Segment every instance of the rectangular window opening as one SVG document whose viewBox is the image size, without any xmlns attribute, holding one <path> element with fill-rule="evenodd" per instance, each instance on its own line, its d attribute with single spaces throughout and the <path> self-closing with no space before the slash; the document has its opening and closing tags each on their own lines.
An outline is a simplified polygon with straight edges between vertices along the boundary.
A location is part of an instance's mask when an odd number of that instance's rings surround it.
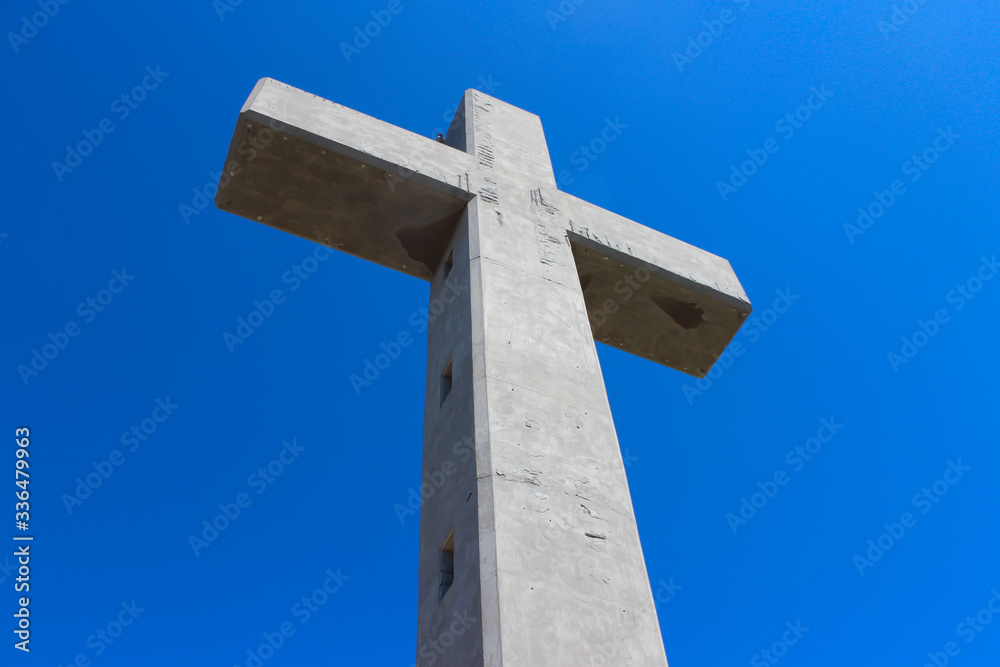
<svg viewBox="0 0 1000 667">
<path fill-rule="evenodd" d="M 441 548 L 440 584 L 439 589 L 439 599 L 443 599 L 446 594 L 453 584 L 454 578 L 454 529 L 452 529 Z"/>
<path fill-rule="evenodd" d="M 452 361 L 450 358 L 443 372 L 441 378 L 441 403 L 442 405 L 450 392 L 452 387 Z"/>
<path fill-rule="evenodd" d="M 443 266 L 443 278 L 447 279 L 453 267 L 454 250 L 453 250 L 448 253 Z"/>
</svg>

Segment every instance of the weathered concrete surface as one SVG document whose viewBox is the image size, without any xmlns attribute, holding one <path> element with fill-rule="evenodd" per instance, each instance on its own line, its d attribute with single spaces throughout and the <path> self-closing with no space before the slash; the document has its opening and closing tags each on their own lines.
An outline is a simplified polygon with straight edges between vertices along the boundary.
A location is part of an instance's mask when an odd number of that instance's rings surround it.
<svg viewBox="0 0 1000 667">
<path fill-rule="evenodd" d="M 595 340 L 695 376 L 704 378 L 751 311 L 749 301 L 726 260 L 570 196 L 563 194 L 569 226 L 569 240 L 573 249 Z"/>
<path fill-rule="evenodd" d="M 464 99 L 467 145 L 480 161 L 479 197 L 469 205 L 472 366 L 476 435 L 480 538 L 480 572 L 486 665 L 666 665 L 665 657 L 622 462 L 571 246 L 567 239 L 568 222 L 555 182 L 539 118 L 482 94 L 468 92 Z"/>
<path fill-rule="evenodd" d="M 421 511 L 417 664 L 458 666 L 667 665 L 624 469 L 595 346 L 594 338 L 695 375 L 705 375 L 751 308 L 727 261 L 557 191 L 540 119 L 479 92 L 467 91 L 443 146 L 277 83 L 260 83 L 241 115 L 230 156 L 236 155 L 248 124 L 283 123 L 273 156 L 238 164 L 216 201 L 229 210 L 431 280 L 431 313 L 425 405 L 423 480 L 427 482 Z M 425 231 L 401 241 L 398 218 L 408 200 L 395 199 L 400 190 L 417 201 Z M 441 598 L 442 544 L 454 533 L 454 584 Z M 385 172 L 406 182 L 381 191 L 375 186 Z M 427 240 L 419 267 L 414 269 L 413 245 Z M 364 202 L 355 201 L 352 187 L 364 192 Z"/>
</svg>

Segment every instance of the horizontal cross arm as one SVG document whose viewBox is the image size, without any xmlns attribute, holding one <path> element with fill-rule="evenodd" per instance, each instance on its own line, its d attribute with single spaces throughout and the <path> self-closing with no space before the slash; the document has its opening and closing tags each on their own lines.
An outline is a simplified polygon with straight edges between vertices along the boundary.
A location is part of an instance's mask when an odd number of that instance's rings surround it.
<svg viewBox="0 0 1000 667">
<path fill-rule="evenodd" d="M 469 189 L 469 175 L 475 168 L 475 159 L 471 155 L 271 79 L 260 80 L 241 111 L 215 201 L 219 208 L 421 278 L 430 279 L 466 203 L 475 196 Z"/>
<path fill-rule="evenodd" d="M 569 237 L 578 269 L 595 340 L 698 377 L 705 377 L 752 310 L 750 302 L 728 261 L 717 256 L 572 196 L 564 195 L 569 221 Z"/>
</svg>

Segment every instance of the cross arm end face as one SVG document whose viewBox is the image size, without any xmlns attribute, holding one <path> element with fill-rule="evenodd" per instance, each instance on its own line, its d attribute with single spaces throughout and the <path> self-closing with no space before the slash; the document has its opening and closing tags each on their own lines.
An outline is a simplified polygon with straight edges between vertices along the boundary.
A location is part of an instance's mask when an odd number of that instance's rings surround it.
<svg viewBox="0 0 1000 667">
<path fill-rule="evenodd" d="M 266 77 L 260 80 L 241 110 L 220 180 L 215 204 L 221 209 L 429 281 L 465 206 L 474 196 L 469 187 L 469 173 L 475 168 L 472 156 Z"/>
<path fill-rule="evenodd" d="M 705 377 L 722 354 L 752 310 L 751 304 L 728 261 L 722 258 L 573 197 L 570 209 L 569 238 L 577 266 L 595 340 L 697 377 Z"/>
</svg>

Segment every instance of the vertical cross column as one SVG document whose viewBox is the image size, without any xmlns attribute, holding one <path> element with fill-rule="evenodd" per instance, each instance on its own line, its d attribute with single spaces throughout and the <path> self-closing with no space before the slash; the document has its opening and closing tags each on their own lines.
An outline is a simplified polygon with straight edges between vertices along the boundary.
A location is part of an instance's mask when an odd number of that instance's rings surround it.
<svg viewBox="0 0 1000 667">
<path fill-rule="evenodd" d="M 568 221 L 554 178 L 541 124 L 537 116 L 471 90 L 448 134 L 447 143 L 475 155 L 479 168 L 471 185 L 477 196 L 468 206 L 450 247 L 452 267 L 445 261 L 432 282 L 431 302 L 460 293 L 430 326 L 424 446 L 424 480 L 436 475 L 444 483 L 422 504 L 421 521 L 418 665 L 472 665 L 537 666 L 609 664 L 666 665 L 665 656 L 621 457 L 574 257 L 567 236 Z M 440 598 L 442 552 L 453 532 L 454 582 Z M 444 396 L 442 379 L 450 363 L 451 392 Z"/>
</svg>

